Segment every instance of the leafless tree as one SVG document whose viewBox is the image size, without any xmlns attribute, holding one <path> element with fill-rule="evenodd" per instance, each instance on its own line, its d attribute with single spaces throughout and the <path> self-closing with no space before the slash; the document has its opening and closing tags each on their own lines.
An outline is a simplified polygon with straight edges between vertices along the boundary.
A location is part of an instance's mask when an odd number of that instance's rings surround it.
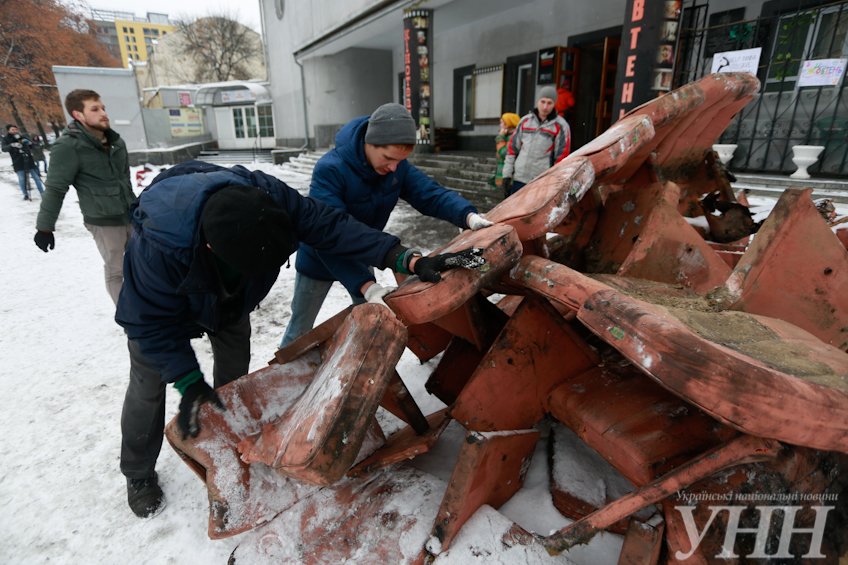
<svg viewBox="0 0 848 565">
<path fill-rule="evenodd" d="M 257 33 L 234 19 L 223 16 L 209 16 L 190 22 L 179 23 L 178 30 L 182 37 L 181 46 L 183 54 L 194 62 L 192 81 L 196 83 L 249 79 L 249 61 L 261 56 L 261 39 Z"/>
</svg>

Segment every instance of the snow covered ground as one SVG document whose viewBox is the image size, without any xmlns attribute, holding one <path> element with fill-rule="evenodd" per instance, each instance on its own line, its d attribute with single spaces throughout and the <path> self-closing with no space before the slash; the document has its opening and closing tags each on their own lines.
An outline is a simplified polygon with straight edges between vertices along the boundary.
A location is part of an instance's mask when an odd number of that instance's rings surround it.
<svg viewBox="0 0 848 565">
<path fill-rule="evenodd" d="M 129 370 L 125 336 L 113 320 L 113 307 L 104 288 L 101 259 L 82 221 L 74 189 L 68 193 L 56 230 L 56 248 L 45 255 L 32 242 L 40 197 L 33 191 L 33 202 L 22 201 L 8 155 L 0 153 L 0 320 L 5 331 L 0 332 L 0 453 L 0 562 L 5 564 L 72 563 L 225 563 L 244 535 L 214 542 L 207 537 L 208 504 L 204 485 L 165 443 L 157 467 L 168 506 L 157 516 L 146 520 L 137 519 L 127 507 L 125 480 L 119 471 L 120 413 Z M 546 533 L 569 523 L 553 508 L 548 491 L 547 458 L 541 441 L 523 489 L 501 511 L 528 529 Z M 271 293 L 252 317 L 253 332 L 251 371 L 265 366 L 274 351 L 287 322 L 294 272 L 285 268 Z M 447 482 L 462 435 L 461 427 L 450 428 L 434 453 L 421 458 L 418 466 Z M 423 384 L 434 362 L 423 367 L 407 351 L 398 369 L 427 414 L 444 406 L 424 391 Z M 591 545 L 568 555 L 575 563 L 615 563 L 622 539 L 618 536 L 602 535 Z M 406 234 L 416 214 L 407 206 L 399 206 L 386 231 Z M 349 298 L 338 285 L 334 286 L 318 321 L 348 306 Z M 306 188 L 309 178 L 268 164 L 255 166 L 299 188 Z M 473 523 L 475 533 L 485 535 L 498 515 L 486 508 Z M 205 374 L 211 374 L 211 351 L 206 340 L 193 342 Z M 444 556 L 444 563 L 483 562 L 469 553 Z M 169 389 L 167 419 L 176 414 L 179 396 Z M 379 273 L 381 282 L 391 282 L 389 272 Z"/>
</svg>

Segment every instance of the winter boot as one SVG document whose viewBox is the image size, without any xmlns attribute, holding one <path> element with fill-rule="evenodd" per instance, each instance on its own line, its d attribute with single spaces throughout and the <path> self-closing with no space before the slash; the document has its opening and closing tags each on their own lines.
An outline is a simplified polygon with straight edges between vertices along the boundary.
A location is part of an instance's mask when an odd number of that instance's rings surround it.
<svg viewBox="0 0 848 565">
<path fill-rule="evenodd" d="M 137 479 L 127 478 L 128 503 L 131 509 L 138 517 L 143 518 L 151 517 L 155 515 L 164 508 L 163 499 L 163 492 L 158 484 L 158 478 L 155 472 L 152 476 L 141 479 Z"/>
</svg>

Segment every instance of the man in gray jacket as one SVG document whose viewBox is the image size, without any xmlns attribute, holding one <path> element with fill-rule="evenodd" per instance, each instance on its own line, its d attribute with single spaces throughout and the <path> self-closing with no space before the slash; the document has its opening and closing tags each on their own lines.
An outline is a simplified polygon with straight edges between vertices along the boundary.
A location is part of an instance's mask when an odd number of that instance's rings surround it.
<svg viewBox="0 0 848 565">
<path fill-rule="evenodd" d="M 85 226 L 92 235 L 104 262 L 104 271 L 107 290 L 114 303 L 117 303 L 123 279 L 123 254 L 131 232 L 129 209 L 136 199 L 131 186 L 127 149 L 125 143 L 111 127 L 105 107 L 97 93 L 90 90 L 74 90 L 65 97 L 65 108 L 74 119 L 51 148 L 51 165 L 46 181 L 46 186 L 36 224 L 35 244 L 45 253 L 55 247 L 55 225 L 70 184 L 76 188 Z"/>
<path fill-rule="evenodd" d="M 569 124 L 554 111 L 557 94 L 553 86 L 546 86 L 541 89 L 535 108 L 522 118 L 510 139 L 503 169 L 504 189 L 506 197 L 513 194 L 537 176 L 563 159 L 570 153 L 571 138 Z"/>
</svg>

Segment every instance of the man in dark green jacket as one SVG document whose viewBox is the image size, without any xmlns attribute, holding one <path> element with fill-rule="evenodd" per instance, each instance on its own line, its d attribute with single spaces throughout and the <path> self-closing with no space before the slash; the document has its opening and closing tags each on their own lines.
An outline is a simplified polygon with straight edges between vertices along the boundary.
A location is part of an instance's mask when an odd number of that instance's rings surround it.
<svg viewBox="0 0 848 565">
<path fill-rule="evenodd" d="M 70 184 L 76 189 L 85 226 L 92 235 L 103 259 L 106 287 L 114 303 L 118 300 L 123 278 L 123 253 L 131 233 L 129 209 L 136 199 L 130 181 L 128 155 L 125 143 L 110 126 L 108 115 L 98 93 L 90 90 L 74 90 L 66 96 L 65 107 L 74 120 L 51 148 L 51 165 L 36 225 L 35 243 L 45 253 L 55 247 L 55 224 Z"/>
</svg>

